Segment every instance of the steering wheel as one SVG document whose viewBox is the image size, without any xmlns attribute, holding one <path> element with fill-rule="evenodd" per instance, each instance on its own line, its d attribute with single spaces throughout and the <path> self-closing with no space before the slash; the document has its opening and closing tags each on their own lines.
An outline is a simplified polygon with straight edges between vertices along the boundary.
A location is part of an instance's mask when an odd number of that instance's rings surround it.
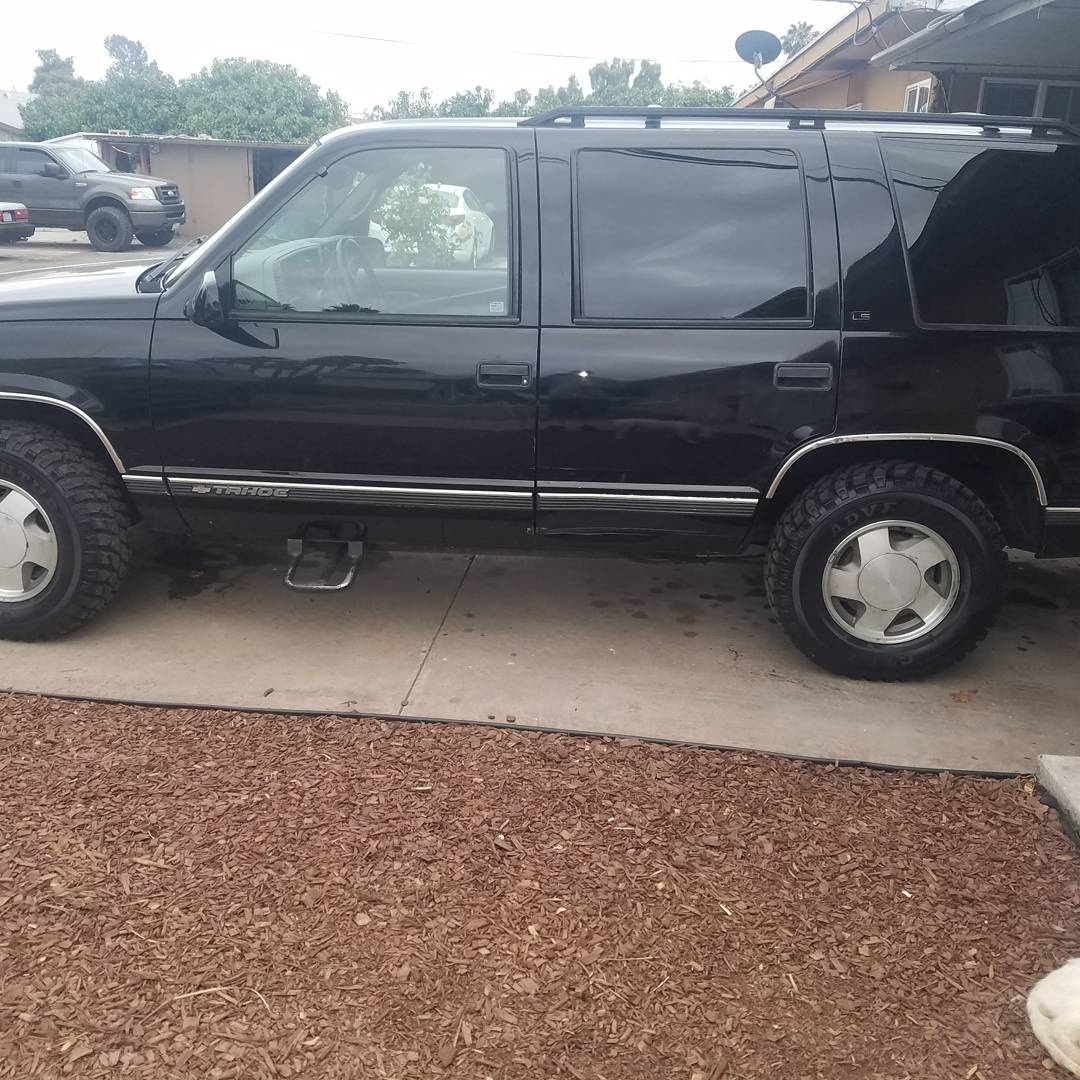
<svg viewBox="0 0 1080 1080">
<path fill-rule="evenodd" d="M 382 311 L 385 306 L 385 297 L 371 262 L 358 239 L 351 236 L 344 236 L 337 239 L 334 246 L 334 258 L 337 271 L 349 284 L 353 301 L 361 308 L 376 312 Z"/>
</svg>

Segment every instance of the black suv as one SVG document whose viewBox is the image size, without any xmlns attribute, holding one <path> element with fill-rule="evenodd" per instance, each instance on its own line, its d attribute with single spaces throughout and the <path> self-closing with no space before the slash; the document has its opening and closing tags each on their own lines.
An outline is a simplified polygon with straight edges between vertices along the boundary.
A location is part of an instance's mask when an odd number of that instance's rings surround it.
<svg viewBox="0 0 1080 1080">
<path fill-rule="evenodd" d="M 156 265 L 21 275 L 0 294 L 0 635 L 34 639 L 70 631 L 113 598 L 128 560 L 128 525 L 226 535 L 276 534 L 300 561 L 315 536 L 340 548 L 346 570 L 365 543 L 438 547 L 565 549 L 701 558 L 766 544 L 765 585 L 780 622 L 805 654 L 838 673 L 885 680 L 921 676 L 952 664 L 984 636 L 1004 593 L 1007 546 L 1046 556 L 1080 555 L 1080 132 L 1047 120 L 772 111 L 569 109 L 521 122 L 456 120 L 371 124 L 336 133 L 312 147 L 215 236 Z M 328 571 L 317 588 L 348 582 Z"/>
<path fill-rule="evenodd" d="M 37 228 L 54 227 L 86 232 L 91 245 L 98 250 L 114 252 L 129 248 L 133 236 L 149 248 L 169 245 L 177 227 L 185 222 L 185 208 L 176 183 L 156 177 L 111 171 L 106 163 L 83 147 L 22 143 L 0 143 L 0 199 L 23 203 L 29 210 L 31 224 Z"/>
</svg>

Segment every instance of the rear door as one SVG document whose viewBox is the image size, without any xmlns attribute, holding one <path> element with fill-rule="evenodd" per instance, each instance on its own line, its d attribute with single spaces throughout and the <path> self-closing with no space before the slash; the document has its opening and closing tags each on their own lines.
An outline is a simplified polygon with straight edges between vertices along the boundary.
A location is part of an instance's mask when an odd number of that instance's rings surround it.
<svg viewBox="0 0 1080 1080">
<path fill-rule="evenodd" d="M 677 128 L 586 126 L 538 129 L 543 266 L 538 448 L 538 531 L 548 537 L 615 536 L 672 549 L 723 550 L 741 543 L 778 462 L 801 443 L 829 433 L 834 427 L 839 358 L 838 267 L 835 215 L 822 134 L 817 131 L 684 124 Z"/>
</svg>

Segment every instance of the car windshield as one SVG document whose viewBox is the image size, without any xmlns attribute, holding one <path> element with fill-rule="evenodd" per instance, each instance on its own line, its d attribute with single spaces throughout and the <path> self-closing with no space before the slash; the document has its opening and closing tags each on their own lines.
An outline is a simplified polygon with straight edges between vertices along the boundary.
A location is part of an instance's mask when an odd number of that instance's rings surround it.
<svg viewBox="0 0 1080 1080">
<path fill-rule="evenodd" d="M 91 151 L 81 148 L 63 148 L 56 151 L 58 155 L 66 166 L 74 173 L 101 172 L 110 172 L 110 168 L 106 163 Z"/>
</svg>

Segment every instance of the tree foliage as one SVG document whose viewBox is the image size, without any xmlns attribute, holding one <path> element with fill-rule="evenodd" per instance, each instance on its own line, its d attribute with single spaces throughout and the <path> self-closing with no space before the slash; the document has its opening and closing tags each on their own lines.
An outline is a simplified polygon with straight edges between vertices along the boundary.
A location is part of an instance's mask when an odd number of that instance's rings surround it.
<svg viewBox="0 0 1080 1080">
<path fill-rule="evenodd" d="M 49 94 L 66 89 L 78 82 L 75 76 L 73 57 L 61 57 L 55 49 L 36 50 L 39 62 L 35 68 L 29 90 L 35 94 Z"/>
<path fill-rule="evenodd" d="M 781 47 L 783 54 L 787 57 L 792 56 L 818 37 L 819 33 L 812 25 L 804 21 L 800 21 L 790 25 L 781 38 Z"/>
<path fill-rule="evenodd" d="M 688 84 L 663 82 L 661 64 L 614 58 L 595 64 L 589 71 L 589 91 L 585 91 L 576 75 L 571 74 L 564 85 L 543 87 L 533 92 L 525 88 L 517 90 L 511 99 L 496 102 L 493 91 L 478 86 L 471 90 L 455 94 L 440 102 L 433 101 L 429 88 L 423 88 L 418 92 L 402 91 L 386 105 L 377 107 L 371 112 L 374 119 L 441 116 L 523 116 L 540 114 L 555 108 L 577 105 L 638 105 L 727 107 L 733 104 L 735 97 L 732 87 L 712 88 L 699 81 Z"/>
<path fill-rule="evenodd" d="M 180 83 L 182 112 L 181 129 L 189 134 L 203 134 L 220 138 L 244 138 L 286 142 L 310 140 L 348 122 L 348 111 L 344 102 L 333 90 L 323 94 L 314 82 L 291 66 L 260 60 L 231 58 L 214 60 L 209 66 Z"/>
<path fill-rule="evenodd" d="M 187 134 L 287 142 L 308 141 L 348 121 L 347 107 L 335 92 L 321 93 L 319 87 L 291 66 L 239 59 L 215 60 L 209 67 L 178 83 L 150 59 L 142 43 L 120 35 L 109 35 L 103 43 L 112 61 L 101 81 L 76 78 L 71 58 L 60 57 L 55 50 L 41 50 L 31 89 L 39 96 L 21 108 L 25 131 L 30 139 L 46 139 L 82 131 L 126 130 L 134 134 Z"/>
<path fill-rule="evenodd" d="M 373 216 L 385 231 L 387 259 L 390 265 L 448 266 L 452 263 L 453 243 L 446 225 L 446 215 L 437 193 L 430 185 L 430 170 L 421 167 L 402 173 L 392 187 L 387 190 Z"/>
</svg>

